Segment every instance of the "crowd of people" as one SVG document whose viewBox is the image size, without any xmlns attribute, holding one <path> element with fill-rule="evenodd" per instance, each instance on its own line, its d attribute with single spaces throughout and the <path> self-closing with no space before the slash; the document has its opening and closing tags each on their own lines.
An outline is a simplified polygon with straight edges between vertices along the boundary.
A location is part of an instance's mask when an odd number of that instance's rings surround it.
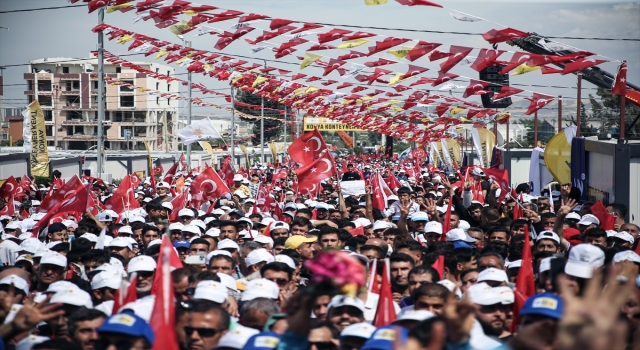
<svg viewBox="0 0 640 350">
<path fill-rule="evenodd" d="M 296 193 L 294 169 L 257 167 L 248 170 L 248 177 L 236 172 L 228 196 L 196 206 L 173 209 L 174 183 L 143 180 L 135 191 L 139 208 L 117 212 L 100 208 L 98 213 L 69 214 L 60 222 L 48 223 L 40 233 L 31 230 L 44 215 L 37 210 L 40 188 L 14 203 L 31 212 L 31 216 L 1 216 L 0 271 L 0 349 L 172 349 L 171 344 L 159 344 L 150 324 L 155 301 L 154 286 L 162 241 L 168 235 L 182 266 L 170 272 L 175 302 L 175 333 L 179 349 L 395 350 L 438 349 L 639 349 L 640 295 L 638 225 L 625 221 L 627 207 L 611 202 L 605 209 L 615 218 L 614 230 L 605 230 L 588 202 L 577 205 L 581 194 L 569 184 L 532 196 L 526 183 L 507 195 L 477 167 L 465 178 L 426 166 L 409 176 L 403 164 L 381 159 L 352 159 L 340 175 L 323 182 L 319 193 Z M 368 284 L 354 296 L 317 291 L 307 262 L 323 251 L 332 249 L 346 251 L 362 265 Z M 369 179 L 377 173 L 397 179 L 401 187 L 391 188 L 384 211 L 374 207 L 370 183 L 362 195 L 343 195 L 341 183 Z M 380 323 L 385 273 L 389 280 L 393 302 L 388 325 Z M 257 210 L 256 199 L 260 186 L 267 187 L 276 205 L 268 211 Z M 523 292 L 516 287 L 519 276 L 528 273 L 536 289 L 517 306 Z M 116 187 L 95 180 L 90 186 L 97 199 L 107 200 Z M 131 286 L 135 286 L 134 300 L 122 305 L 117 297 Z M 188 191 L 195 172 L 175 174 L 184 178 L 183 191 Z M 286 171 L 287 177 L 274 179 L 273 173 Z"/>
</svg>

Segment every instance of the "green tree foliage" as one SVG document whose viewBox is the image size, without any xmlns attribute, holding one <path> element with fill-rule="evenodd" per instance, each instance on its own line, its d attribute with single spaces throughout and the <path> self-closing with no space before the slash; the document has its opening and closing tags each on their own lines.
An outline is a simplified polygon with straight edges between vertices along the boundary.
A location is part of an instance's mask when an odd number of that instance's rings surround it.
<svg viewBox="0 0 640 350">
<path fill-rule="evenodd" d="M 555 131 L 554 126 L 545 121 L 538 121 L 538 139 L 540 143 L 544 144 L 548 143 L 551 138 L 555 135 Z M 518 121 L 527 129 L 524 139 L 524 143 L 522 145 L 526 147 L 534 147 L 534 118 L 529 119 L 523 118 Z"/>
<path fill-rule="evenodd" d="M 264 139 L 265 143 L 278 138 L 283 134 L 283 116 L 278 112 L 271 109 L 284 110 L 285 105 L 265 99 L 264 102 L 264 116 L 269 118 L 264 118 L 264 130 L 265 128 Z M 254 116 L 261 116 L 261 97 L 257 95 L 238 89 L 237 90 L 235 99 L 240 102 L 256 106 L 258 108 L 242 106 L 236 104 L 235 109 L 239 112 Z M 254 119 L 245 118 L 241 117 L 241 120 L 252 123 L 253 127 L 250 133 L 253 134 L 252 139 L 252 143 L 259 146 L 260 142 L 261 123 L 260 118 Z M 278 120 L 270 119 L 272 118 L 277 118 Z"/>
</svg>

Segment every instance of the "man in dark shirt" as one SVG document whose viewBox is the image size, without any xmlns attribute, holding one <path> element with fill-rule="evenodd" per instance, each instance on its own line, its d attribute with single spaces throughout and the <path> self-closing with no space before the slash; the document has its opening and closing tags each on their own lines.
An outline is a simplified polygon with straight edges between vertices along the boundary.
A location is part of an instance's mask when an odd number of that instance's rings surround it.
<svg viewBox="0 0 640 350">
<path fill-rule="evenodd" d="M 347 172 L 344 173 L 342 177 L 341 181 L 350 181 L 361 180 L 361 179 L 360 175 L 356 172 L 355 173 L 353 164 L 348 164 L 347 168 Z"/>
</svg>

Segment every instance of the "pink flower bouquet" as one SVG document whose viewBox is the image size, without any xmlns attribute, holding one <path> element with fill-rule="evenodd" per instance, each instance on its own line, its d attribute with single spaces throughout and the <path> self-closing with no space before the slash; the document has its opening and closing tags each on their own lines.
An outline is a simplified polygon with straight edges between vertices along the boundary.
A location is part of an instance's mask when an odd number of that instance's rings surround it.
<svg viewBox="0 0 640 350">
<path fill-rule="evenodd" d="M 365 285 L 366 275 L 365 269 L 356 258 L 343 251 L 331 250 L 327 250 L 317 254 L 315 258 L 306 262 L 306 266 L 312 273 L 312 280 L 318 287 L 335 290 L 337 294 L 343 294 L 353 296 Z"/>
</svg>

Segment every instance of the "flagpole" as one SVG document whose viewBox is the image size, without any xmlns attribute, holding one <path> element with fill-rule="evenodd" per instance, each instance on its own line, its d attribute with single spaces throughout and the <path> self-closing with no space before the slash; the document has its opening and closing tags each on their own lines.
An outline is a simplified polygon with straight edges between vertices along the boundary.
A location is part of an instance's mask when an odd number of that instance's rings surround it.
<svg viewBox="0 0 640 350">
<path fill-rule="evenodd" d="M 190 70 L 188 73 L 188 95 L 187 118 L 187 125 L 191 125 L 192 113 L 192 74 Z M 191 170 L 191 143 L 187 147 L 187 170 Z M 191 41 L 185 41 L 185 47 L 191 47 Z"/>
<path fill-rule="evenodd" d="M 234 141 L 235 137 L 235 103 L 234 88 L 232 84 L 231 87 L 231 131 L 230 148 L 230 152 L 232 160 L 232 167 L 235 171 L 235 145 Z M 244 156 L 247 157 L 247 155 Z"/>
<path fill-rule="evenodd" d="M 99 30 L 98 35 L 98 109 L 97 132 L 97 177 L 102 179 L 103 167 L 103 142 L 104 134 L 103 123 L 105 111 L 105 103 L 104 99 L 105 95 L 104 66 L 104 51 L 103 32 Z M 99 19 L 99 24 L 102 24 L 104 20 L 104 7 L 100 8 L 98 13 Z"/>
<path fill-rule="evenodd" d="M 283 141 L 283 152 L 286 152 L 287 150 L 286 144 L 287 126 L 287 107 L 285 103 L 284 108 L 284 117 L 283 122 L 284 126 Z"/>
<path fill-rule="evenodd" d="M 261 129 L 260 133 L 261 151 L 261 161 L 263 167 L 265 163 L 264 138 L 264 97 L 261 97 L 261 124 L 260 122 Z"/>
<path fill-rule="evenodd" d="M 534 116 L 534 143 L 533 148 L 536 148 L 538 143 L 538 112 L 536 109 Z"/>
<path fill-rule="evenodd" d="M 562 130 L 562 97 L 560 94 L 558 97 L 558 129 L 557 133 L 560 133 Z"/>
<path fill-rule="evenodd" d="M 624 142 L 626 132 L 625 127 L 625 109 L 626 97 L 624 93 L 623 95 L 619 95 L 620 101 L 620 134 L 618 138 L 618 143 L 623 144 Z M 626 60 L 622 62 L 622 63 L 626 65 Z M 626 86 L 625 84 L 625 88 L 626 90 Z"/>
<path fill-rule="evenodd" d="M 577 128 L 576 135 L 577 137 L 581 137 L 581 93 L 582 77 L 582 73 L 578 71 L 577 78 L 577 105 L 576 120 Z"/>
</svg>

